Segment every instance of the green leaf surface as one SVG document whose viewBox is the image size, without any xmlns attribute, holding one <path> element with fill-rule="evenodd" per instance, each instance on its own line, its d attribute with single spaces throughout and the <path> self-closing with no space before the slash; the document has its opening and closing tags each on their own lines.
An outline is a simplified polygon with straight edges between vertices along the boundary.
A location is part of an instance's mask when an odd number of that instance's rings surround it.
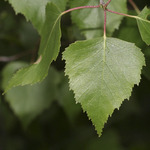
<svg viewBox="0 0 150 150">
<path fill-rule="evenodd" d="M 92 121 L 95 126 L 97 131 L 99 135 L 101 135 L 102 129 L 109 116 L 111 116 L 115 108 L 119 108 L 121 104 L 124 99 L 129 99 L 134 84 L 139 84 L 140 80 L 140 76 L 142 67 L 145 63 L 144 57 L 139 48 L 137 48 L 134 44 L 117 39 L 113 38 L 108 38 L 105 40 L 102 38 L 96 38 L 96 39 L 77 42 L 73 44 L 67 48 L 62 57 L 66 60 L 66 68 L 65 73 L 69 76 L 70 82 L 70 88 L 74 91 L 75 95 L 76 102 L 81 103 L 83 110 L 86 111 L 89 117 Z"/>
<path fill-rule="evenodd" d="M 60 28 L 60 21 L 61 13 L 54 4 L 50 3 L 48 3 L 46 9 L 46 19 L 42 32 L 42 36 L 40 48 L 39 53 L 39 58 L 34 64 L 24 68 L 18 71 L 13 77 L 10 81 L 8 85 L 5 90 L 6 93 L 10 88 L 11 88 L 16 86 L 29 84 L 33 84 L 37 82 L 41 81 L 47 76 L 50 64 L 54 59 L 55 61 L 57 57 L 59 52 L 60 46 L 61 31 Z"/>
<path fill-rule="evenodd" d="M 124 40 L 130 42 L 135 43 L 135 45 L 141 48 L 144 46 L 145 46 L 145 44 L 141 38 L 140 35 L 137 24 L 137 21 L 135 19 L 126 17 L 126 19 L 125 17 L 118 31 L 114 33 L 116 34 L 112 35 L 122 40 Z M 129 12 L 133 15 L 135 15 L 131 12 Z"/>
<path fill-rule="evenodd" d="M 62 12 L 64 10 L 66 6 L 67 0 L 8 0 L 9 2 L 13 7 L 14 8 L 16 13 L 20 13 L 24 15 L 26 18 L 26 19 L 31 21 L 34 26 L 39 32 L 40 34 L 42 29 L 42 28 L 44 24 L 46 17 L 46 11 L 45 11 L 47 3 L 49 2 L 53 2 Z"/>
<path fill-rule="evenodd" d="M 50 67 L 49 74 L 45 80 L 39 84 L 36 84 L 32 86 L 29 85 L 16 87 L 11 89 L 8 93 L 6 93 L 5 97 L 8 102 L 15 113 L 21 121 L 24 127 L 27 127 L 32 120 L 43 111 L 48 108 L 56 96 L 56 93 L 59 80 L 59 75 L 55 69 L 51 68 Z M 3 69 L 2 74 L 3 79 L 2 82 L 2 88 L 4 89 L 7 85 L 9 80 L 14 72 L 20 68 L 27 65 L 26 63 L 22 62 L 14 62 L 9 64 Z"/>
<path fill-rule="evenodd" d="M 72 12 L 72 20 L 81 30 L 87 39 L 91 39 L 95 37 L 100 37 L 103 33 L 104 16 L 103 9 L 101 8 L 95 8 L 93 9 L 83 9 Z M 115 15 L 107 12 L 107 34 L 110 35 L 114 32 L 115 29 L 118 29 L 120 24 L 123 17 L 124 16 Z M 124 13 L 128 12 L 127 11 L 126 4 L 126 0 L 114 0 L 116 1 L 111 1 L 111 2 L 108 7 L 109 9 Z M 96 0 L 88 0 L 76 1 L 72 0 L 70 3 L 70 4 L 72 8 L 75 7 L 87 5 L 98 5 L 100 1 Z M 107 0 L 104 1 L 107 2 Z"/>
<path fill-rule="evenodd" d="M 144 42 L 148 45 L 150 45 L 150 20 L 148 20 L 148 18 L 150 15 L 150 8 L 149 10 L 146 6 L 139 15 L 139 19 L 137 19 L 138 26 L 140 31 L 141 36 Z M 145 20 L 147 21 L 144 21 Z"/>
</svg>

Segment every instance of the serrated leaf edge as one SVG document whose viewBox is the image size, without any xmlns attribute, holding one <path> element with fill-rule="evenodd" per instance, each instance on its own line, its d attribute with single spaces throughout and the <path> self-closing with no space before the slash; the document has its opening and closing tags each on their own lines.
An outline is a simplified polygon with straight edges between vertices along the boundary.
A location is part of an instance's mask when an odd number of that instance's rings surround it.
<svg viewBox="0 0 150 150">
<path fill-rule="evenodd" d="M 113 113 L 116 109 L 119 110 L 121 106 L 125 99 L 123 100 L 121 102 L 119 107 L 118 108 L 114 108 L 114 109 L 111 113 L 107 115 L 107 120 L 103 123 L 103 127 L 101 133 L 99 133 L 96 129 L 97 129 L 97 125 L 92 122 L 92 118 L 90 118 L 88 112 L 85 110 L 84 109 L 81 103 L 77 101 L 76 100 L 76 95 L 75 91 L 71 88 L 71 80 L 69 76 L 70 75 L 67 75 L 66 70 L 66 65 L 65 66 L 65 71 L 64 69 L 65 75 L 66 76 L 67 76 L 69 81 L 69 91 L 70 89 L 73 93 L 76 103 L 77 104 L 79 103 L 81 106 L 83 110 L 83 112 L 85 112 L 87 114 L 88 118 L 92 123 L 92 124 L 95 128 L 96 131 L 99 137 L 101 136 L 104 129 L 105 125 L 107 122 L 109 118 L 110 117 L 114 114 Z M 140 68 L 141 72 L 139 75 L 139 82 L 134 84 L 131 88 L 131 93 L 126 99 L 129 100 L 132 94 L 132 90 L 136 84 L 138 86 L 141 80 L 142 70 L 143 67 L 146 66 L 145 59 L 144 61 L 144 65 Z M 82 41 L 77 41 L 73 43 L 66 48 L 65 50 L 66 50 L 71 46 L 77 43 L 83 42 L 83 41 L 85 42 L 89 40 L 84 40 Z M 66 61 L 63 56 L 62 54 L 62 56 L 62 60 L 65 60 L 65 65 L 66 63 Z M 137 47 L 135 44 L 136 43 L 131 43 L 133 44 L 135 45 L 133 46 Z M 141 52 L 143 54 L 143 58 L 145 58 L 143 53 Z M 104 41 L 106 40 L 104 37 Z M 61 53 L 63 54 L 65 52 Z M 132 42 L 128 42 L 130 43 Z"/>
</svg>

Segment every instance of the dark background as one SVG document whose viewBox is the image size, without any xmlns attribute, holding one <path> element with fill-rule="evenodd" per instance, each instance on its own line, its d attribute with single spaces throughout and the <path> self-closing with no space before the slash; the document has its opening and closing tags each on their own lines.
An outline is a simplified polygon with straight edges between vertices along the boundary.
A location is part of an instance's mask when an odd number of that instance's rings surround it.
<svg viewBox="0 0 150 150">
<path fill-rule="evenodd" d="M 141 81 L 139 86 L 135 86 L 131 96 L 130 101 L 125 100 L 119 110 L 116 110 L 105 126 L 103 134 L 101 138 L 99 138 L 91 122 L 87 117 L 85 113 L 81 112 L 74 120 L 73 123 L 70 122 L 62 107 L 55 100 L 50 107 L 32 121 L 32 123 L 24 130 L 20 121 L 13 111 L 10 105 L 5 100 L 4 96 L 1 96 L 0 107 L 0 150 L 76 150 L 126 150 L 150 150 L 150 84 L 149 69 L 147 66 L 143 72 Z M 16 16 L 11 6 L 2 0 L 0 2 L 0 56 L 10 56 L 23 53 L 24 56 L 19 58 L 19 60 L 30 61 L 35 60 L 40 39 L 38 35 L 29 23 L 30 28 L 25 30 L 22 25 L 27 22 L 21 14 Z M 120 30 L 115 32 L 113 36 L 129 41 L 134 42 L 145 52 L 146 45 L 138 39 L 139 34 L 138 29 L 134 21 L 130 24 L 130 20 L 124 19 L 120 27 Z M 73 30 L 77 30 L 75 26 L 71 24 L 70 15 L 66 15 L 62 21 L 62 35 L 63 33 L 61 51 L 75 40 L 83 38 L 79 33 Z M 52 64 L 58 71 L 64 71 L 64 63 L 61 59 L 61 52 L 60 54 L 57 61 Z M 134 0 L 141 10 L 146 5 L 150 6 L 150 0 Z M 4 68 L 7 63 L 5 62 L 0 62 L 0 71 Z M 135 35 L 130 35 L 128 32 L 134 28 L 136 31 Z M 149 63 L 149 57 L 145 54 L 147 63 Z M 25 35 L 25 40 L 20 40 L 23 35 Z M 133 8 L 129 5 L 128 6 L 130 12 Z M 123 30 L 125 27 L 127 31 Z"/>
</svg>

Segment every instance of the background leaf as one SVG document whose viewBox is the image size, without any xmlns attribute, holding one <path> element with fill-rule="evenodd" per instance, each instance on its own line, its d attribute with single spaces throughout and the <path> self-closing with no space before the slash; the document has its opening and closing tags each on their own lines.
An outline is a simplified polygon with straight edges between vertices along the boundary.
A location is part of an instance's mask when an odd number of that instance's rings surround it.
<svg viewBox="0 0 150 150">
<path fill-rule="evenodd" d="M 62 73 L 61 76 L 62 76 L 61 81 L 59 88 L 59 93 L 57 95 L 58 97 L 57 98 L 60 105 L 61 105 L 65 112 L 68 117 L 68 118 L 72 124 L 74 123 L 77 118 L 77 116 L 81 113 L 81 109 L 80 105 L 75 103 L 74 95 L 73 92 L 69 90 L 69 86 L 67 77 L 64 76 L 64 73 Z"/>
<path fill-rule="evenodd" d="M 133 43 L 135 43 L 135 45 L 142 49 L 144 48 L 142 47 L 146 45 L 145 44 L 141 38 L 138 28 L 137 23 L 135 19 L 126 17 L 122 22 L 120 27 L 119 30 L 116 31 L 113 36 L 114 36 L 120 39 Z M 132 15 L 136 15 L 134 14 L 130 12 Z"/>
<path fill-rule="evenodd" d="M 49 73 L 49 74 L 45 80 L 41 83 L 40 84 L 36 84 L 32 86 L 29 85 L 16 87 L 11 89 L 5 96 L 6 99 L 9 103 L 11 107 L 17 116 L 18 116 L 22 123 L 24 127 L 27 127 L 32 120 L 44 110 L 47 109 L 55 98 L 57 93 L 57 88 L 60 78 L 59 74 L 58 73 L 54 68 L 50 68 Z M 3 70 L 2 74 L 3 80 L 2 84 L 3 90 L 7 85 L 9 80 L 14 72 L 24 66 L 27 66 L 27 64 L 23 62 L 15 62 L 8 64 Z"/>
<path fill-rule="evenodd" d="M 144 42 L 148 45 L 150 45 L 150 24 L 150 20 L 148 20 L 148 18 L 150 15 L 150 8 L 149 10 L 146 6 L 139 15 L 139 17 L 148 21 L 149 21 L 149 22 L 146 22 L 139 19 L 137 19 L 138 25 L 140 32 L 142 38 Z"/>
<path fill-rule="evenodd" d="M 69 46 L 64 53 L 63 57 L 66 61 L 66 68 L 65 73 L 69 76 L 71 89 L 74 91 L 75 95 L 76 102 L 81 103 L 83 110 L 86 111 L 89 117 L 92 121 L 95 126 L 97 131 L 99 135 L 101 135 L 102 129 L 109 116 L 113 113 L 114 109 L 119 108 L 121 104 L 124 99 L 129 99 L 134 84 L 138 84 L 140 80 L 140 76 L 142 67 L 145 63 L 143 54 L 140 51 L 135 45 L 118 39 L 112 38 L 106 38 L 106 47 L 104 46 L 104 42 L 103 38 L 96 38 L 96 39 L 78 42 Z"/>
<path fill-rule="evenodd" d="M 40 34 L 42 30 L 42 28 L 43 27 L 46 17 L 46 11 L 45 11 L 47 3 L 49 2 L 53 2 L 62 12 L 64 10 L 66 6 L 67 0 L 8 0 L 9 2 L 13 7 L 14 8 L 16 13 L 20 13 L 24 15 L 26 18 L 26 19 L 31 21 L 34 26 L 39 32 Z"/>
<path fill-rule="evenodd" d="M 72 20 L 81 30 L 87 39 L 91 39 L 95 37 L 100 37 L 103 33 L 103 28 L 104 20 L 103 9 L 101 8 L 95 8 L 93 9 L 85 9 L 79 10 L 72 12 Z M 110 35 L 116 30 L 114 29 L 118 29 L 120 24 L 123 17 L 123 16 L 116 15 L 108 13 L 107 14 L 107 34 Z M 108 7 L 109 9 L 124 13 L 128 12 L 127 11 L 126 4 L 126 0 L 114 0 L 116 1 L 111 1 L 110 5 Z M 97 5 L 99 4 L 99 0 L 89 0 L 75 1 L 71 0 L 70 2 L 70 6 L 73 7 L 88 5 Z M 103 0 L 106 2 L 107 2 L 107 0 Z"/>
<path fill-rule="evenodd" d="M 10 81 L 8 86 L 6 87 L 5 92 L 9 90 L 11 88 L 16 86 L 29 84 L 33 84 L 37 82 L 41 81 L 47 76 L 49 68 L 50 63 L 57 58 L 59 52 L 60 46 L 61 31 L 60 30 L 60 15 L 61 13 L 54 4 L 50 3 L 47 5 L 46 14 L 46 19 L 42 32 L 42 38 L 39 53 L 39 58 L 36 63 L 20 70 L 16 73 Z"/>
</svg>

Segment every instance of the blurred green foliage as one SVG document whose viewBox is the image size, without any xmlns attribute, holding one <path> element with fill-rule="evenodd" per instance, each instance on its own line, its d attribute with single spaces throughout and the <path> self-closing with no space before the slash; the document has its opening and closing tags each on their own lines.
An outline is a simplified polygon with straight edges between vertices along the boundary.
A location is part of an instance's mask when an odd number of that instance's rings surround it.
<svg viewBox="0 0 150 150">
<path fill-rule="evenodd" d="M 143 70 L 142 80 L 139 87 L 136 86 L 133 91 L 130 101 L 125 100 L 122 105 L 119 111 L 116 110 L 105 126 L 103 134 L 101 138 L 98 138 L 96 132 L 92 126 L 85 113 L 81 109 L 79 104 L 75 104 L 73 93 L 69 90 L 67 77 L 64 77 L 64 63 L 61 59 L 61 53 L 60 53 L 56 62 L 53 62 L 49 72 L 51 72 L 47 78 L 43 82 L 33 86 L 18 87 L 13 89 L 5 95 L 2 95 L 3 89 L 11 75 L 21 66 L 36 60 L 37 56 L 37 51 L 39 44 L 40 38 L 36 30 L 32 26 L 22 15 L 15 15 L 15 13 L 9 4 L 3 0 L 0 0 L 0 56 L 15 56 L 14 62 L 0 62 L 0 85 L 1 89 L 0 104 L 0 150 L 69 150 L 150 150 L 150 139 L 149 135 L 150 131 L 150 68 L 148 64 L 150 64 L 150 47 L 147 47 L 141 40 L 137 26 L 134 20 L 125 18 L 122 23 L 119 30 L 116 30 L 113 36 L 134 43 L 143 50 L 146 58 L 147 66 Z M 66 48 L 69 44 L 76 40 L 82 39 L 85 37 L 80 34 L 80 30 L 76 26 L 71 24 L 70 15 L 65 15 L 62 20 L 62 35 L 63 33 L 61 52 Z M 149 0 L 134 0 L 141 9 L 146 5 L 150 5 Z M 136 12 L 130 11 L 128 12 L 132 14 Z M 132 8 L 129 4 L 129 9 L 132 10 Z M 17 58 L 15 54 L 19 54 Z M 20 56 L 24 53 L 23 57 Z"/>
</svg>

